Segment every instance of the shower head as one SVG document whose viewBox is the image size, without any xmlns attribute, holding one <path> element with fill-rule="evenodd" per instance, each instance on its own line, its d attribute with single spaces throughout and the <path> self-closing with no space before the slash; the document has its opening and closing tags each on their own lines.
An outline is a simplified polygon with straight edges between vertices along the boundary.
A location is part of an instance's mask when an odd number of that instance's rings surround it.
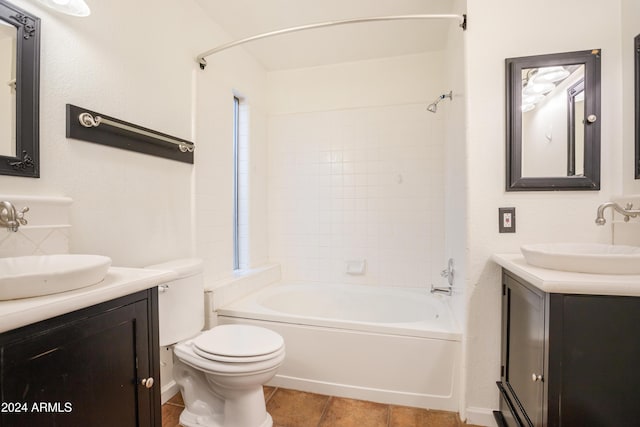
<svg viewBox="0 0 640 427">
<path fill-rule="evenodd" d="M 434 113 L 438 112 L 437 111 L 437 104 L 443 100 L 443 99 L 448 98 L 452 101 L 452 91 L 449 91 L 449 93 L 440 95 L 435 101 L 427 106 L 427 111 Z"/>
</svg>

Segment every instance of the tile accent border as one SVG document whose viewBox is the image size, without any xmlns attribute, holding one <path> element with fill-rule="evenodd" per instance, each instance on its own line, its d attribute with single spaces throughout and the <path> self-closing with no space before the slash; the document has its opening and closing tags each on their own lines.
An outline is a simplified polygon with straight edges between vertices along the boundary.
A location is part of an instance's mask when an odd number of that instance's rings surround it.
<svg viewBox="0 0 640 427">
<path fill-rule="evenodd" d="M 16 195 L 6 195 L 0 194 L 0 200 L 8 200 L 18 208 L 28 206 L 30 210 L 25 214 L 28 224 L 20 227 L 17 232 L 11 232 L 0 229 L 0 257 L 61 254 L 69 253 L 69 244 L 71 229 L 69 218 L 69 212 L 72 199 L 65 197 L 51 197 Z"/>
</svg>

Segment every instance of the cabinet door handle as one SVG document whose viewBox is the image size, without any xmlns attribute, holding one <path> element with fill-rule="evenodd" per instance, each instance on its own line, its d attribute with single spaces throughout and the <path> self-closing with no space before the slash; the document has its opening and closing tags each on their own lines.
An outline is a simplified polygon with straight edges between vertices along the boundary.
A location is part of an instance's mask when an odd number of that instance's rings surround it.
<svg viewBox="0 0 640 427">
<path fill-rule="evenodd" d="M 534 373 L 531 376 L 533 382 L 543 381 L 541 380 L 543 379 L 542 375 L 538 375 Z"/>
<path fill-rule="evenodd" d="M 153 386 L 154 382 L 153 376 L 148 378 L 145 378 L 140 380 L 140 384 L 149 389 Z"/>
</svg>

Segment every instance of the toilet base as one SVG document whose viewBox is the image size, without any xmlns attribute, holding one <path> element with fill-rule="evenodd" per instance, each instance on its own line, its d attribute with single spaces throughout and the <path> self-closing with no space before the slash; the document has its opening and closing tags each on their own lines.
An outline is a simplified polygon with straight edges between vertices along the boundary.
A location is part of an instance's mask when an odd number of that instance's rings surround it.
<svg viewBox="0 0 640 427">
<path fill-rule="evenodd" d="M 224 422 L 222 416 L 204 417 L 192 413 L 185 408 L 180 415 L 179 420 L 180 425 L 186 427 L 242 427 L 240 426 L 228 426 L 222 423 Z M 273 427 L 273 422 L 272 417 L 267 412 L 264 422 L 259 425 L 253 426 L 251 427 Z"/>
<path fill-rule="evenodd" d="M 267 414 L 262 384 L 268 381 L 275 372 L 275 368 L 271 371 L 264 373 L 248 374 L 241 377 L 225 377 L 215 378 L 215 374 L 207 373 L 185 363 L 178 356 L 174 362 L 174 379 L 180 387 L 185 407 L 180 416 L 180 424 L 185 427 L 272 427 L 273 423 L 271 415 Z M 216 381 L 221 381 L 225 384 L 217 384 Z"/>
</svg>

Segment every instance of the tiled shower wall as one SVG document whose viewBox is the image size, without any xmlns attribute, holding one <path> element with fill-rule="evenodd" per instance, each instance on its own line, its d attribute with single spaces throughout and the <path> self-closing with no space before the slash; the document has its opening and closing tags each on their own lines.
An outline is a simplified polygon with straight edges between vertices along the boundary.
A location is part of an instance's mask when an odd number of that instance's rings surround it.
<svg viewBox="0 0 640 427">
<path fill-rule="evenodd" d="M 426 104 L 401 105 L 279 115 L 271 116 L 269 124 L 269 246 L 270 260 L 281 263 L 283 279 L 416 287 L 442 283 L 439 274 L 444 265 L 444 165 L 443 124 L 440 117 L 426 111 Z M 347 262 L 365 262 L 364 274 L 346 274 Z"/>
</svg>

